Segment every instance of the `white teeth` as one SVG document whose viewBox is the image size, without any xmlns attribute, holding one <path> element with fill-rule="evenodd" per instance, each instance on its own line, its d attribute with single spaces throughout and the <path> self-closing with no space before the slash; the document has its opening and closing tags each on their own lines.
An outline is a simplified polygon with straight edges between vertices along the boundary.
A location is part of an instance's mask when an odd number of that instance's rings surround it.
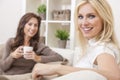
<svg viewBox="0 0 120 80">
<path fill-rule="evenodd" d="M 33 34 L 35 32 L 31 32 L 30 30 L 30 34 Z"/>
<path fill-rule="evenodd" d="M 30 30 L 30 31 L 28 32 L 33 33 L 35 32 Z"/>
<path fill-rule="evenodd" d="M 83 28 L 83 30 L 87 31 L 93 29 L 90 27 L 87 27 Z"/>
</svg>

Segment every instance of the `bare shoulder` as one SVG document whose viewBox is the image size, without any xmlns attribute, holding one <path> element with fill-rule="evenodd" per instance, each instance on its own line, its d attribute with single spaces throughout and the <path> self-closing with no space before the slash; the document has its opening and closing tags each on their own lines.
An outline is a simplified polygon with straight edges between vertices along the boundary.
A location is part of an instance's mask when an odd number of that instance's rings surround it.
<svg viewBox="0 0 120 80">
<path fill-rule="evenodd" d="M 115 71 L 119 69 L 119 67 L 116 61 L 115 57 L 109 54 L 103 53 L 104 54 L 99 54 L 101 55 L 97 56 L 96 61 L 99 69 L 109 70 L 113 70 L 111 71 L 115 70 Z"/>
</svg>

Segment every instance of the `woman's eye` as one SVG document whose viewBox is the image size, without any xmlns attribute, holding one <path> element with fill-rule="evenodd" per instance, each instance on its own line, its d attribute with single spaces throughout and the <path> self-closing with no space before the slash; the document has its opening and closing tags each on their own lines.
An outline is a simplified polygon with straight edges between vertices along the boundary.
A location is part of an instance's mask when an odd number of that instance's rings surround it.
<svg viewBox="0 0 120 80">
<path fill-rule="evenodd" d="M 91 19 L 95 18 L 95 15 L 89 15 L 88 17 Z"/>
<path fill-rule="evenodd" d="M 38 27 L 38 24 L 34 24 L 35 27 Z"/>
<path fill-rule="evenodd" d="M 33 25 L 31 24 L 33 23 L 28 23 L 29 26 Z"/>
<path fill-rule="evenodd" d="M 81 16 L 78 16 L 79 19 L 83 19 L 83 16 L 79 15 Z"/>
</svg>

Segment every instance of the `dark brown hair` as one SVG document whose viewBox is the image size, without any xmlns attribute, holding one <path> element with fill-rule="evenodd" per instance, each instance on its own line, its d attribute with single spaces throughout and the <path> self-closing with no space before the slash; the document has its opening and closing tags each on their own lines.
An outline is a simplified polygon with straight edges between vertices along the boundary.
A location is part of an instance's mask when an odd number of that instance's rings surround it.
<svg viewBox="0 0 120 80">
<path fill-rule="evenodd" d="M 38 30 L 36 34 L 31 38 L 29 42 L 30 42 L 30 46 L 33 46 L 34 47 L 34 51 L 38 50 L 37 49 L 37 43 L 39 42 L 40 30 L 41 18 L 35 14 L 33 13 L 27 13 L 24 15 L 23 16 L 20 20 L 18 26 L 16 35 L 14 39 L 14 43 L 11 45 L 11 50 L 13 51 L 18 47 L 24 44 L 24 34 L 25 36 L 24 32 L 24 28 L 26 23 L 32 18 L 36 18 L 38 22 Z"/>
</svg>

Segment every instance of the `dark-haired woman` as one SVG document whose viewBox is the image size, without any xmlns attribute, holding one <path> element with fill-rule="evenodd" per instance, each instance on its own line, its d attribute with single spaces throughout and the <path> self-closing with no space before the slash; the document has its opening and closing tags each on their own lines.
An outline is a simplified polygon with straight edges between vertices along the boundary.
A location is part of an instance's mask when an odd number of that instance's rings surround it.
<svg viewBox="0 0 120 80">
<path fill-rule="evenodd" d="M 34 66 L 37 62 L 45 63 L 55 61 L 62 61 L 64 58 L 60 55 L 53 51 L 48 47 L 44 45 L 44 44 L 39 41 L 40 37 L 38 36 L 40 36 L 39 32 L 40 34 L 40 30 L 41 18 L 40 17 L 33 13 L 26 13 L 20 20 L 17 30 L 17 33 L 15 37 L 14 38 L 10 38 L 6 43 L 4 52 L 2 58 L 1 62 L 0 63 L 1 74 L 11 75 L 18 74 L 28 73 L 31 72 Z M 29 58 L 24 57 L 23 52 L 23 50 L 22 50 L 24 46 L 31 46 L 33 47 L 33 51 L 29 52 Z"/>
</svg>

